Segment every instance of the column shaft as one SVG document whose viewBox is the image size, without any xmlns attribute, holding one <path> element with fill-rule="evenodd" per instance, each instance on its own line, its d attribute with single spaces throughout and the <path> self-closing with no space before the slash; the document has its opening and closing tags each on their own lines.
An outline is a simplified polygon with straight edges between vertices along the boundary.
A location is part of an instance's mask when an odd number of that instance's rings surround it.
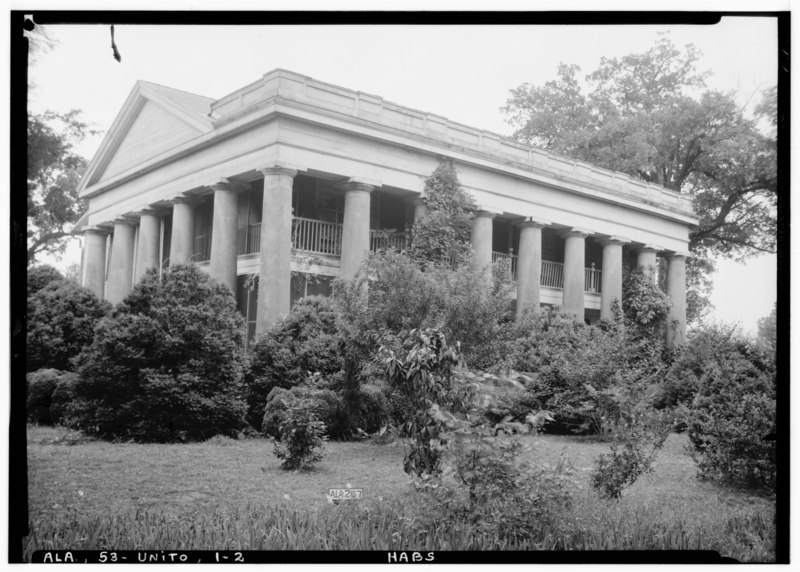
<svg viewBox="0 0 800 572">
<path fill-rule="evenodd" d="M 622 242 L 615 240 L 606 240 L 603 245 L 601 283 L 601 319 L 613 320 L 615 318 L 613 306 L 615 300 L 619 303 L 621 309 L 622 295 Z"/>
<path fill-rule="evenodd" d="M 668 345 L 673 346 L 684 344 L 686 340 L 686 255 L 675 254 L 669 257 L 667 272 L 667 293 L 671 300 L 672 306 L 668 318 L 666 333 L 666 341 Z"/>
<path fill-rule="evenodd" d="M 90 230 L 85 233 L 84 255 L 84 268 L 82 285 L 92 291 L 98 298 L 102 299 L 104 294 L 105 278 L 106 250 L 106 244 L 107 240 L 106 233 L 94 230 Z"/>
<path fill-rule="evenodd" d="M 540 291 L 542 256 L 541 246 L 542 242 L 542 225 L 537 223 L 525 222 L 520 229 L 519 248 L 517 267 L 517 300 L 516 315 L 518 320 L 527 308 L 538 310 L 540 306 Z"/>
<path fill-rule="evenodd" d="M 655 249 L 647 247 L 644 247 L 638 250 L 637 266 L 642 267 L 643 272 L 655 283 L 657 279 L 656 269 L 657 271 L 657 258 Z"/>
<path fill-rule="evenodd" d="M 107 293 L 107 300 L 114 305 L 120 302 L 130 293 L 132 287 L 132 278 L 135 229 L 132 223 L 125 221 L 115 221 L 108 278 Z"/>
<path fill-rule="evenodd" d="M 160 218 L 156 213 L 146 212 L 141 215 L 139 229 L 136 268 L 134 279 L 134 283 L 138 282 L 150 268 L 159 268 Z"/>
<path fill-rule="evenodd" d="M 348 183 L 346 187 L 342 241 L 341 264 L 341 277 L 346 280 L 354 277 L 369 252 L 369 245 L 370 205 L 372 186 L 361 183 Z"/>
<path fill-rule="evenodd" d="M 563 294 L 562 307 L 563 311 L 574 314 L 580 320 L 584 319 L 585 266 L 585 239 L 587 234 L 580 232 L 569 232 L 564 234 L 565 242 L 563 276 Z"/>
<path fill-rule="evenodd" d="M 236 292 L 237 252 L 237 223 L 238 219 L 237 190 L 230 185 L 223 182 L 212 186 L 214 190 L 213 224 L 212 239 L 209 268 L 211 277 L 229 287 L 232 292 Z"/>
<path fill-rule="evenodd" d="M 264 176 L 264 186 L 260 243 L 260 268 L 257 305 L 257 317 L 256 330 L 258 335 L 263 333 L 290 312 L 292 246 L 291 242 L 292 224 L 292 196 L 293 182 L 296 171 L 290 169 L 275 167 L 260 170 Z"/>
<path fill-rule="evenodd" d="M 496 214 L 485 211 L 478 211 L 473 220 L 471 240 L 474 253 L 474 262 L 478 270 L 484 271 L 491 264 L 492 258 L 493 220 Z"/>
<path fill-rule="evenodd" d="M 169 262 L 170 266 L 187 263 L 192 260 L 194 248 L 194 204 L 186 200 L 178 199 L 174 201 L 170 247 L 170 253 Z"/>
</svg>

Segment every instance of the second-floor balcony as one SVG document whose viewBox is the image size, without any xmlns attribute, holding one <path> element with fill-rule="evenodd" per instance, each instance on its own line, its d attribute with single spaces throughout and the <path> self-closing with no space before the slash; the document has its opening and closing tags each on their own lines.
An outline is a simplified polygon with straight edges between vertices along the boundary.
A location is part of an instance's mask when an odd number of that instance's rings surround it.
<svg viewBox="0 0 800 572">
<path fill-rule="evenodd" d="M 541 286 L 559 289 L 563 289 L 564 282 L 563 275 L 563 263 L 549 260 L 542 260 L 540 283 Z M 515 282 L 517 278 L 517 255 L 493 251 L 492 254 L 492 263 L 500 263 L 505 281 Z M 600 280 L 601 270 L 596 268 L 593 262 L 591 267 L 585 268 L 585 291 L 591 293 L 600 293 Z"/>
<path fill-rule="evenodd" d="M 342 224 L 307 218 L 294 217 L 292 225 L 292 247 L 295 252 L 335 258 L 339 258 L 341 254 L 343 228 Z M 405 232 L 392 229 L 370 229 L 370 251 L 374 252 L 381 249 L 392 248 L 399 250 L 406 248 L 407 241 Z M 261 223 L 239 226 L 237 237 L 237 255 L 257 254 L 260 250 L 260 239 Z M 563 289 L 563 263 L 549 260 L 542 260 L 540 285 L 545 287 L 557 289 Z M 507 281 L 515 282 L 517 277 L 517 255 L 498 252 L 492 252 L 492 263 L 501 263 L 501 267 Z M 585 269 L 585 291 L 591 293 L 600 293 L 600 283 L 601 271 L 593 264 Z M 203 248 L 203 253 L 207 252 L 208 248 Z"/>
</svg>

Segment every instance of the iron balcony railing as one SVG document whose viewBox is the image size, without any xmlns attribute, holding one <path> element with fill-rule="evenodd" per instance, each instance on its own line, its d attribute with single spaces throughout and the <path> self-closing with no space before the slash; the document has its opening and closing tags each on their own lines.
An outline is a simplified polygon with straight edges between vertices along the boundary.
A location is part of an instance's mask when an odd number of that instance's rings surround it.
<svg viewBox="0 0 800 572">
<path fill-rule="evenodd" d="M 295 251 L 328 256 L 340 257 L 343 228 L 342 224 L 294 216 L 292 226 L 292 246 Z M 389 248 L 404 250 L 408 244 L 405 232 L 387 229 L 370 229 L 370 251 Z M 255 254 L 260 251 L 260 241 L 261 223 L 239 226 L 237 234 L 237 254 L 242 255 Z M 563 263 L 547 260 L 542 260 L 540 284 L 545 287 L 563 289 Z M 513 282 L 517 280 L 518 255 L 492 251 L 492 263 L 502 262 L 505 280 Z M 590 268 L 585 268 L 585 292 L 600 293 L 601 272 L 593 263 Z M 209 261 L 210 249 L 210 236 L 204 235 L 195 238 L 195 261 Z"/>
<path fill-rule="evenodd" d="M 548 260 L 542 260 L 540 285 L 552 288 L 563 289 L 564 282 L 563 275 L 563 263 L 556 262 Z M 516 281 L 517 277 L 517 266 L 518 256 L 513 254 L 509 254 L 498 252 L 492 252 L 492 263 L 502 261 L 504 265 L 504 272 L 506 281 Z M 600 293 L 600 284 L 601 270 L 595 268 L 595 264 L 593 262 L 590 268 L 585 268 L 585 291 L 591 293 Z"/>
</svg>

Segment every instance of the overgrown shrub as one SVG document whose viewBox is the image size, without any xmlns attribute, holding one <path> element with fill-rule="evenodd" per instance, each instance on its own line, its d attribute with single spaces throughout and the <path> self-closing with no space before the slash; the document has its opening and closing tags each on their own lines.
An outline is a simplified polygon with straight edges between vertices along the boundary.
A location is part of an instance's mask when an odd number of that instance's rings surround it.
<svg viewBox="0 0 800 572">
<path fill-rule="evenodd" d="M 298 301 L 287 316 L 270 330 L 258 338 L 252 349 L 246 380 L 248 391 L 248 404 L 247 421 L 255 428 L 260 429 L 268 396 L 275 387 L 287 389 L 302 384 L 310 373 L 318 373 L 324 378 L 329 379 L 343 368 L 341 337 L 337 332 L 336 317 L 332 299 L 310 295 Z"/>
<path fill-rule="evenodd" d="M 63 373 L 55 369 L 44 369 L 26 374 L 27 389 L 26 410 L 28 419 L 33 422 L 43 424 L 51 424 L 50 406 L 51 407 L 53 393 Z"/>
<path fill-rule="evenodd" d="M 27 298 L 32 296 L 52 282 L 66 279 L 58 270 L 51 266 L 47 265 L 38 265 L 27 270 Z"/>
<path fill-rule="evenodd" d="M 772 490 L 775 483 L 775 452 L 774 443 L 763 438 L 776 430 L 776 399 L 775 372 L 767 358 L 745 339 L 733 337 L 725 344 L 718 347 L 715 355 L 704 361 L 702 373 L 698 381 L 698 389 L 690 407 L 687 432 L 693 446 L 692 453 L 702 474 L 707 477 Z M 691 343 L 685 351 L 692 352 Z"/>
<path fill-rule="evenodd" d="M 657 413 L 640 403 L 640 407 L 628 412 L 624 415 L 625 423 L 616 427 L 614 438 L 610 447 L 612 451 L 608 454 L 602 454 L 595 460 L 595 468 L 592 474 L 592 486 L 605 498 L 618 499 L 624 490 L 634 484 L 640 476 L 652 470 L 652 465 L 658 452 L 662 447 L 670 431 L 672 423 L 668 415 Z"/>
<path fill-rule="evenodd" d="M 79 358 L 80 381 L 75 385 L 76 395 L 82 401 L 77 420 L 81 428 L 103 437 L 165 442 L 208 439 L 216 434 L 235 436 L 244 425 L 246 405 L 242 383 L 245 365 L 243 320 L 237 311 L 232 293 L 194 265 L 177 265 L 165 270 L 160 277 L 156 271 L 149 271 L 130 293 L 98 327 L 93 343 Z"/>
<path fill-rule="evenodd" d="M 635 334 L 620 320 L 589 326 L 556 309 L 549 309 L 539 312 L 527 313 L 516 327 L 518 338 L 513 342 L 510 363 L 513 369 L 525 372 L 530 378 L 525 384 L 525 407 L 554 411 L 556 422 L 547 426 L 550 432 L 570 432 L 584 434 L 602 434 L 610 431 L 629 405 L 625 403 L 646 398 L 646 389 L 660 379 L 664 369 L 660 344 L 648 337 Z"/>
<path fill-rule="evenodd" d="M 508 301 L 509 285 L 498 279 L 489 282 L 466 263 L 454 269 L 448 265 L 420 264 L 404 254 L 390 251 L 374 254 L 368 260 L 361 272 L 362 283 L 339 284 L 336 298 L 341 318 L 340 329 L 357 349 L 353 352 L 361 362 L 368 362 L 380 345 L 398 351 L 400 342 L 407 331 L 431 328 L 439 330 L 454 344 L 458 342 L 465 360 L 472 368 L 492 368 L 502 362 L 507 345 L 503 336 L 504 323 L 511 319 Z"/>
<path fill-rule="evenodd" d="M 50 408 L 50 415 L 53 424 L 58 424 L 71 425 L 74 413 L 75 387 L 78 382 L 78 375 L 72 372 L 63 372 L 53 392 Z"/>
<path fill-rule="evenodd" d="M 302 399 L 295 402 L 287 404 L 280 427 L 281 441 L 275 443 L 274 454 L 282 460 L 281 467 L 286 470 L 293 470 L 308 467 L 322 458 L 322 449 L 324 441 L 325 427 L 323 423 L 317 419 L 312 410 L 311 404 Z"/>
<path fill-rule="evenodd" d="M 327 436 L 336 439 L 343 438 L 343 429 L 344 425 L 341 399 L 333 390 L 317 388 L 306 385 L 300 385 L 287 389 L 277 387 L 273 388 L 266 401 L 265 412 L 262 424 L 262 430 L 265 435 L 279 440 L 281 437 L 280 426 L 284 422 L 287 409 L 292 405 L 302 401 L 308 406 L 318 420 L 325 424 Z"/>
<path fill-rule="evenodd" d="M 44 368 L 52 368 L 60 370 L 73 370 L 71 360 L 92 342 L 95 327 L 111 308 L 109 303 L 99 299 L 89 290 L 67 280 L 52 280 L 46 285 L 27 298 L 27 323 L 26 356 L 27 371 L 33 371 Z"/>
<path fill-rule="evenodd" d="M 453 258 L 463 261 L 470 249 L 471 223 L 476 207 L 474 199 L 461 187 L 454 164 L 449 159 L 443 159 L 431 175 L 425 182 L 422 200 L 426 208 L 425 213 L 412 227 L 412 237 L 409 253 L 415 260 L 442 263 L 448 263 Z"/>
</svg>

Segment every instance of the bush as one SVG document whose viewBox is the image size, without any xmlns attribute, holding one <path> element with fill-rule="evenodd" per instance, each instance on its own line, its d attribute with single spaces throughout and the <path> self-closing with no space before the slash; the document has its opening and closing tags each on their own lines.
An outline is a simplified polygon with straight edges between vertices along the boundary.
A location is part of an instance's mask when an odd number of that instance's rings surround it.
<svg viewBox="0 0 800 572">
<path fill-rule="evenodd" d="M 525 383 L 525 407 L 555 411 L 555 422 L 548 426 L 550 432 L 570 432 L 582 434 L 601 434 L 610 430 L 632 403 L 645 398 L 646 389 L 662 375 L 665 366 L 661 358 L 660 344 L 646 337 L 637 335 L 618 321 L 589 326 L 557 310 L 549 309 L 543 312 L 527 314 L 519 325 L 515 326 L 519 336 L 513 344 L 510 361 L 513 368 L 526 372 L 531 379 Z"/>
<path fill-rule="evenodd" d="M 356 419 L 351 419 L 346 409 L 343 397 L 330 389 L 314 386 L 307 383 L 288 389 L 274 387 L 267 399 L 262 426 L 263 434 L 280 440 L 280 425 L 285 419 L 285 413 L 289 405 L 302 401 L 306 403 L 317 419 L 324 424 L 329 439 L 344 440 L 353 437 L 353 427 L 366 433 L 373 433 L 392 422 L 389 404 L 382 391 L 374 387 L 363 388 L 359 395 L 359 400 L 362 404 L 361 413 Z"/>
<path fill-rule="evenodd" d="M 293 403 L 289 403 L 284 414 L 284 418 L 280 425 L 280 442 L 275 444 L 274 453 L 282 461 L 281 466 L 284 470 L 293 470 L 307 467 L 322 459 L 321 449 L 324 441 L 325 426 L 313 413 L 311 403 L 301 399 Z"/>
<path fill-rule="evenodd" d="M 72 372 L 64 372 L 57 384 L 53 392 L 50 408 L 50 415 L 53 424 L 58 424 L 71 425 L 74 412 L 75 388 L 78 381 L 78 375 Z"/>
<path fill-rule="evenodd" d="M 625 416 L 627 423 L 617 428 L 610 454 L 602 454 L 595 460 L 595 468 L 592 474 L 592 486 L 605 498 L 618 499 L 624 490 L 634 484 L 641 475 L 651 471 L 657 452 L 662 448 L 671 428 L 671 420 L 668 415 L 655 413 L 652 409 L 640 411 L 626 412 Z"/>
<path fill-rule="evenodd" d="M 26 374 L 27 390 L 27 397 L 26 404 L 27 418 L 33 422 L 43 424 L 51 424 L 50 408 L 51 406 L 53 393 L 63 373 L 63 372 L 53 369 L 44 369 Z"/>
<path fill-rule="evenodd" d="M 332 301 L 326 297 L 310 296 L 297 301 L 287 317 L 258 339 L 252 349 L 246 381 L 248 389 L 248 407 L 247 420 L 253 428 L 261 429 L 265 403 L 272 390 L 277 387 L 286 389 L 299 385 L 305 381 L 309 373 L 318 373 L 325 378 L 330 378 L 341 370 L 343 366 L 340 337 L 337 332 L 336 317 Z"/>
<path fill-rule="evenodd" d="M 730 338 L 727 344 L 718 347 L 715 355 L 704 362 L 702 374 L 698 381 L 698 389 L 690 407 L 687 432 L 693 447 L 692 453 L 702 474 L 706 477 L 770 490 L 774 489 L 776 469 L 774 444 L 763 438 L 776 430 L 776 408 L 775 372 L 763 355 L 746 340 Z M 692 353 L 691 343 L 686 351 Z"/>
<path fill-rule="evenodd" d="M 447 265 L 423 264 L 401 253 L 387 251 L 371 255 L 361 273 L 363 277 L 368 277 L 368 292 L 361 284 L 339 285 L 336 300 L 343 323 L 339 329 L 358 347 L 356 352 L 360 361 L 368 361 L 380 345 L 399 351 L 399 343 L 408 331 L 433 328 L 442 332 L 452 344 L 459 343 L 461 351 L 467 363 L 476 368 L 494 367 L 503 361 L 503 355 L 507 345 L 503 335 L 504 323 L 511 319 L 508 296 L 510 286 L 498 278 L 490 282 L 468 265 L 462 265 L 454 270 Z"/>
<path fill-rule="evenodd" d="M 246 407 L 242 382 L 245 363 L 244 321 L 237 311 L 232 293 L 194 265 L 179 265 L 168 268 L 160 277 L 156 271 L 149 271 L 130 293 L 98 327 L 93 343 L 79 358 L 80 379 L 75 388 L 77 398 L 83 401 L 78 420 L 82 428 L 105 438 L 122 438 L 143 441 L 171 442 L 189 440 L 204 440 L 218 434 L 234 437 L 243 426 Z"/>
<path fill-rule="evenodd" d="M 28 308 L 26 348 L 26 357 L 27 371 L 33 371 L 44 368 L 52 368 L 62 370 L 73 370 L 71 360 L 92 342 L 95 328 L 101 319 L 110 311 L 111 307 L 106 301 L 100 300 L 89 290 L 67 280 L 53 280 L 29 297 L 27 302 Z"/>
<path fill-rule="evenodd" d="M 32 296 L 52 282 L 66 279 L 60 272 L 53 267 L 48 265 L 42 265 L 29 268 L 27 274 L 27 298 Z"/>
</svg>

